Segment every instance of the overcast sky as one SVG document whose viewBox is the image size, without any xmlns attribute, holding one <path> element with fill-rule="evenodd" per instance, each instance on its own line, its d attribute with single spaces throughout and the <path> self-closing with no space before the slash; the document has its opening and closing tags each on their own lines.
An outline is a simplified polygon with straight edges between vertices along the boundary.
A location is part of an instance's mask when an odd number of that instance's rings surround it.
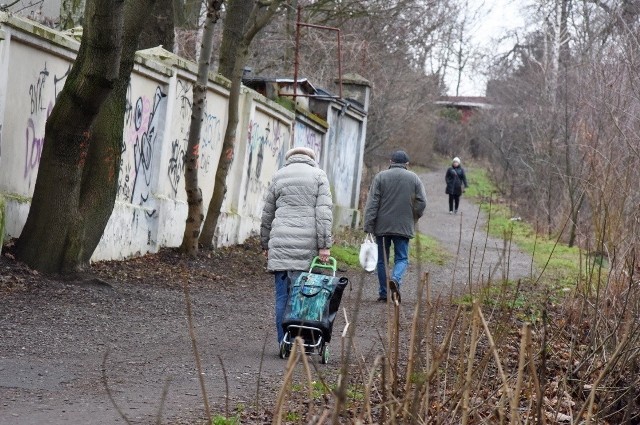
<svg viewBox="0 0 640 425">
<path fill-rule="evenodd" d="M 520 28 L 524 26 L 524 18 L 521 13 L 524 9 L 525 0 L 468 0 L 470 9 L 473 10 L 478 10 L 479 19 L 474 27 L 472 43 L 487 47 L 491 44 L 493 40 L 499 38 L 506 33 L 516 28 Z M 474 71 L 469 68 L 463 77 L 459 95 L 464 96 L 482 96 L 485 94 L 486 80 L 484 76 Z M 455 81 L 449 82 L 449 95 L 455 95 Z M 507 50 L 510 46 L 503 44 L 501 48 Z M 492 48 L 492 52 L 497 53 L 496 48 Z"/>
</svg>

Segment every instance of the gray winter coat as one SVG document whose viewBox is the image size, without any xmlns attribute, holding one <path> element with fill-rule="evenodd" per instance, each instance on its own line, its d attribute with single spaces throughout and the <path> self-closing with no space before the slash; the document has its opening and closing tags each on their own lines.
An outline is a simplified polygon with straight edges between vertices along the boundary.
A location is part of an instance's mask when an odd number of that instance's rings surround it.
<svg viewBox="0 0 640 425">
<path fill-rule="evenodd" d="M 317 167 L 316 162 L 305 154 L 295 154 L 290 157 L 282 168 L 276 172 L 267 194 L 261 220 L 261 243 L 264 250 L 268 249 L 268 271 L 285 271 L 308 270 L 314 256 L 318 255 L 318 250 L 332 247 L 332 199 L 328 180 L 324 171 Z"/>
<path fill-rule="evenodd" d="M 414 236 L 415 223 L 423 214 L 426 207 L 426 194 L 423 184 L 416 174 L 406 169 L 406 165 L 392 163 L 389 169 L 381 172 L 375 176 L 369 191 L 365 210 L 364 225 L 364 231 L 378 236 L 389 235 L 401 236 L 410 238 Z"/>
</svg>

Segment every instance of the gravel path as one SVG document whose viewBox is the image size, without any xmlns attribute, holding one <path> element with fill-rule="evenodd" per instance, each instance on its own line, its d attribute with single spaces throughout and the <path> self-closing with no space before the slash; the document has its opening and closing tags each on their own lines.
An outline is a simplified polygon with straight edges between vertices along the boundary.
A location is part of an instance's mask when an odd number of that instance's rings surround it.
<svg viewBox="0 0 640 425">
<path fill-rule="evenodd" d="M 0 264 L 0 283 L 11 284 L 12 290 L 0 290 L 0 425 L 91 424 L 102 425 L 124 423 L 111 403 L 103 381 L 105 376 L 111 395 L 133 424 L 155 424 L 163 390 L 168 383 L 162 414 L 162 424 L 199 423 L 204 411 L 185 314 L 184 295 L 176 276 L 165 273 L 151 257 L 121 264 L 115 263 L 96 266 L 102 281 L 79 285 L 37 275 L 18 277 L 28 283 L 22 288 L 14 282 L 16 274 L 15 263 L 2 256 Z M 225 251 L 199 259 L 198 268 L 189 269 L 193 316 L 209 396 L 214 412 L 223 413 L 228 389 L 230 407 L 255 404 L 257 392 L 264 410 L 273 406 L 286 363 L 278 358 L 272 321 L 272 276 L 264 272 L 259 250 L 246 248 Z M 507 273 L 510 279 L 528 275 L 531 261 L 529 256 L 512 247 L 508 262 L 503 257 L 502 241 L 486 237 L 484 230 L 485 217 L 463 196 L 460 215 L 448 215 L 444 188 L 444 169 L 422 175 L 428 195 L 427 213 L 419 223 L 420 231 L 438 239 L 451 254 L 449 262 L 443 266 L 412 264 L 402 288 L 403 301 L 401 311 L 403 336 L 413 311 L 416 283 L 423 272 L 429 271 L 433 295 L 447 296 L 452 290 L 461 292 L 469 280 L 475 282 Z M 377 281 L 373 274 L 353 271 L 346 273 L 352 283 L 343 298 L 342 306 L 356 328 L 356 347 L 363 358 L 370 359 L 382 352 L 381 336 L 386 332 L 386 305 L 377 301 Z M 335 376 L 339 365 L 340 337 L 345 321 L 341 313 L 335 323 L 329 365 L 318 367 L 328 377 Z M 106 366 L 103 375 L 102 366 L 107 350 Z"/>
</svg>

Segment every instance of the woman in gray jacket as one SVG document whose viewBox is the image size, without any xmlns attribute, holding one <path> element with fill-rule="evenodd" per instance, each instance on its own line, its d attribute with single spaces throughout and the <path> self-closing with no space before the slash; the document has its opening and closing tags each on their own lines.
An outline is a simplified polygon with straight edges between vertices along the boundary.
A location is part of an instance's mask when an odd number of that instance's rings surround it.
<svg viewBox="0 0 640 425">
<path fill-rule="evenodd" d="M 316 165 L 314 151 L 305 147 L 295 147 L 285 154 L 286 164 L 275 173 L 266 197 L 261 219 L 261 244 L 268 261 L 267 269 L 274 273 L 275 287 L 275 309 L 278 344 L 282 341 L 284 334 L 282 323 L 288 296 L 290 272 L 308 271 L 312 260 L 317 254 L 323 262 L 329 259 L 332 242 L 332 199 L 327 174 Z"/>
</svg>

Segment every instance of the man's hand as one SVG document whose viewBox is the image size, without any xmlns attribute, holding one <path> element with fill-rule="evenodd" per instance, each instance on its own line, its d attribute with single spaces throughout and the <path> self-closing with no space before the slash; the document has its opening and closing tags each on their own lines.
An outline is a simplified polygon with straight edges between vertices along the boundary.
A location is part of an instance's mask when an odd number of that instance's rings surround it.
<svg viewBox="0 0 640 425">
<path fill-rule="evenodd" d="M 324 248 L 323 249 L 319 249 L 319 253 L 318 256 L 319 256 L 321 261 L 323 262 L 327 262 L 329 260 L 330 254 L 330 249 Z"/>
<path fill-rule="evenodd" d="M 263 251 L 263 256 L 264 254 L 265 258 L 268 258 L 268 249 Z"/>
</svg>

